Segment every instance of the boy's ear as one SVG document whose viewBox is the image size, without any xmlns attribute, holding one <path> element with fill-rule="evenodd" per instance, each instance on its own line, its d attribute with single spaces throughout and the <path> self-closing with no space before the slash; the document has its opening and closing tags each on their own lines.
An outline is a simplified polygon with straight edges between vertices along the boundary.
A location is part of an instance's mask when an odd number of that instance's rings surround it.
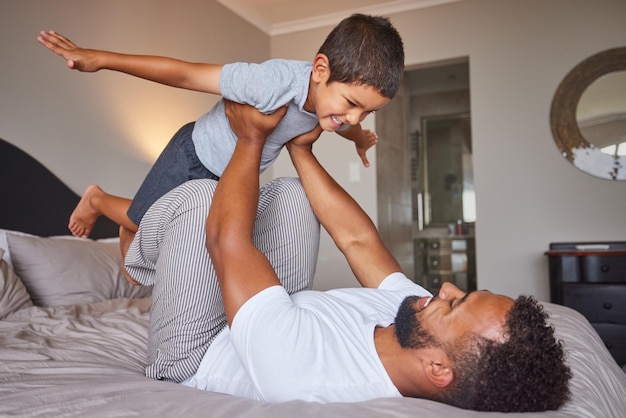
<svg viewBox="0 0 626 418">
<path fill-rule="evenodd" d="M 328 57 L 325 54 L 319 53 L 314 57 L 312 71 L 312 75 L 313 81 L 318 82 L 327 80 L 330 75 L 330 69 Z"/>
</svg>

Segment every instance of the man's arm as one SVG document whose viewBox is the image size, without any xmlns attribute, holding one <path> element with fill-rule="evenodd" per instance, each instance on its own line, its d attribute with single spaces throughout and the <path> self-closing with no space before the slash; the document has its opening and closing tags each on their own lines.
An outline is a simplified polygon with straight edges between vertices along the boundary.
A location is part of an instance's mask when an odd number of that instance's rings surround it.
<svg viewBox="0 0 626 418">
<path fill-rule="evenodd" d="M 259 192 L 259 170 L 262 150 L 266 139 L 287 111 L 285 107 L 278 110 L 272 115 L 263 115 L 255 109 L 246 106 L 247 111 L 243 116 L 233 115 L 230 109 L 234 106 L 242 106 L 226 101 L 226 108 L 232 127 L 238 138 L 234 153 L 218 183 L 209 212 L 206 225 L 207 246 L 219 283 L 227 319 L 230 326 L 240 307 L 249 299 L 266 288 L 281 284 L 272 266 L 264 254 L 255 247 L 253 240 L 253 232 L 257 211 Z"/>
<path fill-rule="evenodd" d="M 166 57 L 143 55 L 132 55 L 100 50 L 80 48 L 64 36 L 52 31 L 42 31 L 36 40 L 51 51 L 65 59 L 69 68 L 84 72 L 93 72 L 105 69 L 121 72 L 144 79 L 179 88 L 215 94 L 220 94 L 219 83 L 222 66 L 217 64 L 193 63 Z"/>
<path fill-rule="evenodd" d="M 301 180 L 308 198 L 317 217 L 333 239 L 346 258 L 357 279 L 362 286 L 375 288 L 379 286 L 383 279 L 392 273 L 401 271 L 399 264 L 383 243 L 373 222 L 358 204 L 322 167 L 312 152 L 312 144 L 322 131 L 318 128 L 317 132 L 311 132 L 303 135 L 291 141 L 287 145 L 291 158 Z"/>
</svg>

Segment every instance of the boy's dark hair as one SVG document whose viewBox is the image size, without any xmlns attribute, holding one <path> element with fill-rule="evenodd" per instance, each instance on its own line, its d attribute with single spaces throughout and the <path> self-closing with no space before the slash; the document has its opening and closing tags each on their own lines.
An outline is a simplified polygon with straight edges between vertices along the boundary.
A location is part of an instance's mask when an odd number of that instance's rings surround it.
<svg viewBox="0 0 626 418">
<path fill-rule="evenodd" d="M 354 14 L 339 23 L 328 36 L 318 52 L 328 56 L 330 68 L 330 77 L 328 81 L 371 86 L 380 92 L 382 96 L 390 99 L 394 97 L 400 86 L 404 70 L 404 53 L 402 40 L 396 29 L 392 25 L 387 17 L 371 16 L 360 14 Z"/>
<path fill-rule="evenodd" d="M 564 353 L 561 342 L 555 339 L 554 328 L 546 323 L 548 315 L 532 297 L 519 296 L 507 316 L 506 325 L 508 340 L 504 343 L 478 338 L 474 338 L 460 350 L 449 349 L 454 365 L 455 381 L 439 400 L 462 408 L 483 411 L 518 412 L 532 412 L 558 409 L 570 396 L 568 382 L 571 377 L 571 372 L 564 360 Z"/>
</svg>

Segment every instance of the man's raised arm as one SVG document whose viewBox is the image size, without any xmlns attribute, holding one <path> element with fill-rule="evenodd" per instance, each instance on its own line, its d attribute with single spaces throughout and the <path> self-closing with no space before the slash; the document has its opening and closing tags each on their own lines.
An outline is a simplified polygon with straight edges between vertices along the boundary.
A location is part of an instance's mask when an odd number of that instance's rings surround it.
<svg viewBox="0 0 626 418">
<path fill-rule="evenodd" d="M 383 243 L 373 222 L 354 199 L 332 178 L 320 164 L 312 152 L 312 144 L 322 132 L 318 129 L 294 139 L 287 145 L 291 158 L 301 180 L 308 198 L 319 221 L 326 229 L 346 258 L 352 270 L 360 284 L 365 287 L 378 287 L 382 280 L 390 274 L 401 271 L 399 264 Z"/>
<path fill-rule="evenodd" d="M 233 131 L 239 136 L 234 153 L 217 186 L 209 212 L 206 225 L 207 247 L 219 282 L 228 323 L 231 325 L 235 315 L 241 306 L 250 298 L 266 288 L 280 284 L 274 269 L 263 253 L 255 247 L 252 236 L 257 212 L 259 193 L 259 170 L 262 150 L 266 139 L 284 115 L 287 108 L 281 108 L 272 115 L 264 115 L 252 108 L 241 117 L 233 116 L 229 111 L 230 106 L 237 106 L 227 101 L 226 108 Z"/>
</svg>

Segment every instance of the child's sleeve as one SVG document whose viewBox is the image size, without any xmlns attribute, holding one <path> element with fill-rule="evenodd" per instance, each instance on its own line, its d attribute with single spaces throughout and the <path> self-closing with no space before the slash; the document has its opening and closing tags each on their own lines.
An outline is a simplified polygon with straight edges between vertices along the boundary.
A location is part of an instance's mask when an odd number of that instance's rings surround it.
<svg viewBox="0 0 626 418">
<path fill-rule="evenodd" d="M 264 113 L 271 113 L 280 107 L 290 102 L 294 97 L 292 87 L 296 82 L 296 74 L 285 60 L 271 60 L 260 64 L 252 63 L 235 63 L 224 65 L 220 79 L 220 89 L 223 97 L 236 102 L 251 105 Z"/>
</svg>

